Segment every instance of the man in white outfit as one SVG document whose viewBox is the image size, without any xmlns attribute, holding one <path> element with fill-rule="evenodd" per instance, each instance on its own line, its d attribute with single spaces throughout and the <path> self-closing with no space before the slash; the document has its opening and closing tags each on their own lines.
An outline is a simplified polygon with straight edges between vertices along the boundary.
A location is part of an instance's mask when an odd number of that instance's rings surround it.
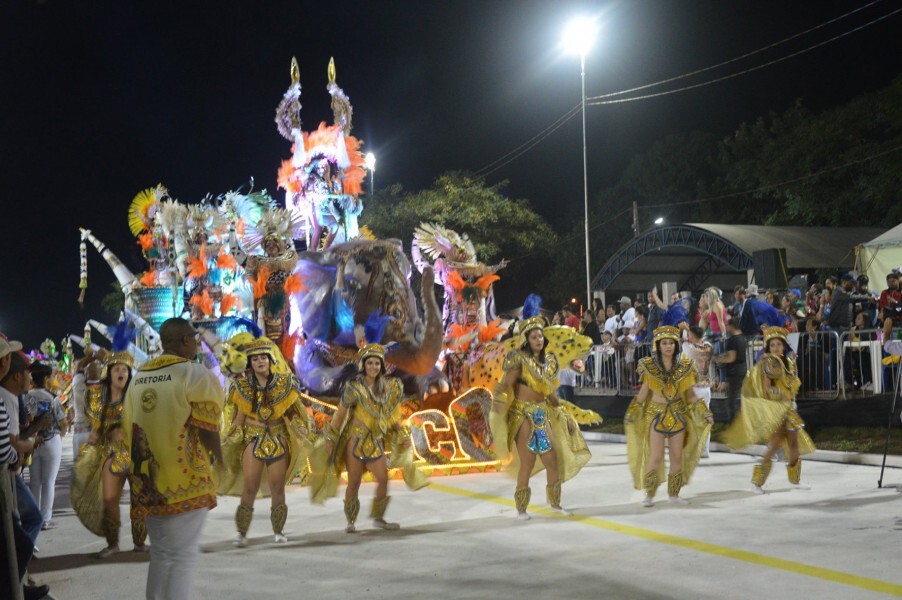
<svg viewBox="0 0 902 600">
<path fill-rule="evenodd" d="M 198 335 L 188 321 L 174 317 L 163 323 L 160 332 L 164 354 L 146 363 L 134 377 L 127 392 L 123 412 L 123 425 L 131 454 L 131 477 L 132 519 L 145 517 L 151 545 L 146 594 L 147 600 L 186 600 L 193 597 L 192 591 L 199 558 L 199 540 L 208 510 L 216 506 L 216 491 L 210 457 L 222 464 L 219 430 L 224 394 L 215 375 L 205 367 L 191 361 L 198 353 Z"/>
</svg>

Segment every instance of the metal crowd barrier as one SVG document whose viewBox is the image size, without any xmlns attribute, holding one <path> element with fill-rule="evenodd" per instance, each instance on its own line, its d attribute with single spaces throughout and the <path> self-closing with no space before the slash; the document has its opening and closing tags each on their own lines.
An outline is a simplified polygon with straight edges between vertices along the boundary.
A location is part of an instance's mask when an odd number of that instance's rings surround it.
<svg viewBox="0 0 902 600">
<path fill-rule="evenodd" d="M 792 334 L 789 341 L 794 350 L 801 384 L 800 395 L 811 398 L 831 399 L 878 394 L 890 389 L 894 380 L 895 369 L 883 366 L 883 354 L 879 330 L 868 330 L 840 332 L 830 330 Z M 640 387 L 636 371 L 637 360 L 651 353 L 651 342 L 639 344 L 631 343 L 594 346 L 587 361 L 587 371 L 577 381 L 577 388 L 586 393 L 609 396 L 634 396 Z M 712 398 L 725 398 L 728 392 L 724 368 L 714 366 L 712 376 Z M 762 335 L 748 338 L 746 365 L 749 370 L 760 358 L 764 348 Z"/>
</svg>

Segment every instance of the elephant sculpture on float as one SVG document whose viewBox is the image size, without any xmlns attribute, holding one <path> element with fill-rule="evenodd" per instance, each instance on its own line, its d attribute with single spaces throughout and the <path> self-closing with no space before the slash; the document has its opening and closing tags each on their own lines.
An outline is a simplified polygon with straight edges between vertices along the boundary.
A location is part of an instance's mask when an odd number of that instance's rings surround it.
<svg viewBox="0 0 902 600">
<path fill-rule="evenodd" d="M 378 311 L 391 318 L 381 343 L 387 346 L 386 361 L 400 371 L 415 376 L 424 376 L 433 371 L 442 347 L 443 334 L 440 314 L 434 293 L 434 274 L 431 269 L 424 270 L 422 280 L 422 317 L 418 310 L 416 300 L 409 284 L 410 262 L 403 252 L 401 241 L 357 239 L 332 246 L 325 251 L 300 253 L 296 271 L 303 279 L 306 289 L 295 295 L 294 299 L 307 342 L 295 355 L 295 371 L 303 384 L 314 394 L 334 395 L 345 366 L 353 361 L 363 326 L 369 317 Z"/>
</svg>

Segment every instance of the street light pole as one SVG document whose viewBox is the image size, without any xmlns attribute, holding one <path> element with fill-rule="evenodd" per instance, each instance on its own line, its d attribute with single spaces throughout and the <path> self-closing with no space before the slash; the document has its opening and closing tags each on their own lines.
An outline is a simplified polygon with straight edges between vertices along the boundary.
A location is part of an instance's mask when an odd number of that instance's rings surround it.
<svg viewBox="0 0 902 600">
<path fill-rule="evenodd" d="M 589 213 L 587 151 L 586 107 L 586 74 L 585 70 L 586 56 L 594 41 L 596 30 L 596 24 L 593 18 L 578 18 L 570 22 L 564 34 L 564 46 L 569 52 L 580 55 L 581 79 L 582 146 L 583 163 L 584 205 L 585 264 L 586 270 L 586 307 L 592 307 L 591 286 L 591 277 L 589 235 Z"/>
<path fill-rule="evenodd" d="M 374 175 L 376 158 L 373 152 L 368 152 L 365 157 L 365 164 L 370 173 L 370 196 L 372 196 L 374 192 Z"/>
<path fill-rule="evenodd" d="M 581 74 L 581 96 L 583 159 L 584 197 L 585 252 L 586 274 L 586 290 L 587 294 L 586 307 L 592 307 L 590 264 L 589 227 L 588 196 L 587 167 L 586 100 L 585 83 L 585 50 L 580 54 Z"/>
</svg>

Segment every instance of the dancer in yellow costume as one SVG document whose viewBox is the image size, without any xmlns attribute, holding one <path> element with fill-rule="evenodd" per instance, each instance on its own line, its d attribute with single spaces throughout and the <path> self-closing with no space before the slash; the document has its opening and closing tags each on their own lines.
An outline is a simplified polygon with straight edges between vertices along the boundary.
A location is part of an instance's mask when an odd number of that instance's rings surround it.
<svg viewBox="0 0 902 600">
<path fill-rule="evenodd" d="M 246 535 L 252 519 L 254 502 L 260 490 L 265 466 L 267 476 L 268 492 L 271 496 L 271 521 L 275 543 L 283 543 L 287 541 L 283 531 L 287 516 L 287 506 L 285 502 L 285 487 L 309 454 L 311 447 L 308 435 L 311 430 L 309 414 L 302 403 L 298 381 L 287 369 L 273 341 L 268 338 L 259 338 L 245 345 L 242 350 L 248 359 L 250 371 L 235 378 L 231 383 L 226 404 L 225 418 L 231 420 L 223 438 L 223 453 L 227 469 L 218 486 L 219 493 L 242 495 L 235 517 L 238 535 L 234 542 L 239 548 L 247 545 Z"/>
<path fill-rule="evenodd" d="M 771 470 L 773 457 L 782 444 L 787 462 L 787 475 L 792 488 L 805 489 L 809 487 L 801 482 L 801 455 L 815 451 L 814 443 L 804 430 L 804 422 L 796 410 L 794 400 L 800 385 L 795 362 L 789 355 L 786 330 L 779 327 L 765 328 L 765 352 L 757 364 L 749 372 L 742 387 L 742 405 L 738 416 L 722 436 L 723 441 L 733 449 L 739 449 L 752 444 L 767 443 L 767 449 L 760 463 L 754 466 L 752 481 L 754 492 L 763 494 L 763 486 Z"/>
<path fill-rule="evenodd" d="M 662 326 L 653 331 L 653 355 L 639 360 L 638 371 L 642 385 L 640 391 L 630 404 L 624 420 L 627 438 L 628 459 L 635 489 L 647 492 L 641 505 L 651 507 L 657 489 L 664 476 L 664 447 L 666 438 L 669 451 L 668 494 L 670 502 L 680 504 L 689 502 L 679 496 L 681 488 L 688 483 L 702 453 L 713 419 L 711 412 L 695 395 L 693 387 L 697 381 L 691 360 L 679 358 L 680 330 L 672 326 Z"/>
<path fill-rule="evenodd" d="M 130 456 L 121 425 L 124 396 L 132 378 L 133 356 L 127 352 L 119 351 L 108 355 L 103 365 L 100 383 L 86 386 L 84 403 L 87 417 L 91 424 L 91 433 L 87 443 L 83 444 L 74 466 L 71 494 L 72 505 L 83 525 L 91 532 L 106 538 L 107 546 L 98 553 L 98 558 L 106 558 L 119 551 L 119 532 L 121 525 L 119 502 L 129 471 Z M 147 527 L 143 518 L 133 518 L 131 528 L 135 551 L 146 552 Z M 90 349 L 78 364 L 79 371 L 87 369 L 97 358 Z"/>
<path fill-rule="evenodd" d="M 346 468 L 348 481 L 345 493 L 344 506 L 348 533 L 356 532 L 356 522 L 360 506 L 358 492 L 365 471 L 370 471 L 377 483 L 376 491 L 370 515 L 376 527 L 388 530 L 399 529 L 399 524 L 385 521 L 384 517 L 390 498 L 387 494 L 388 474 L 385 450 L 391 449 L 391 467 L 401 469 L 405 481 L 411 489 L 419 489 L 428 484 L 427 477 L 414 466 L 409 429 L 402 424 L 403 385 L 398 378 L 385 376 L 385 348 L 377 343 L 367 343 L 357 354 L 358 374 L 344 385 L 340 403 L 326 431 L 325 443 L 318 448 L 318 456 L 314 463 L 314 477 L 311 491 L 313 503 L 321 503 L 327 498 L 337 495 L 337 482 L 341 471 Z"/>
<path fill-rule="evenodd" d="M 508 352 L 503 365 L 504 375 L 494 390 L 492 415 L 490 421 L 499 458 L 506 460 L 506 454 L 516 449 L 508 468 L 517 474 L 517 485 L 514 496 L 519 521 L 531 518 L 526 511 L 531 498 L 530 477 L 545 467 L 547 474 L 546 494 L 548 503 L 554 512 L 567 515 L 572 514 L 561 506 L 561 483 L 575 476 L 592 456 L 574 419 L 555 395 L 558 384 L 558 358 L 553 352 L 546 352 L 547 341 L 543 331 L 545 324 L 544 317 L 536 316 L 523 320 L 518 329 L 518 347 Z"/>
</svg>

